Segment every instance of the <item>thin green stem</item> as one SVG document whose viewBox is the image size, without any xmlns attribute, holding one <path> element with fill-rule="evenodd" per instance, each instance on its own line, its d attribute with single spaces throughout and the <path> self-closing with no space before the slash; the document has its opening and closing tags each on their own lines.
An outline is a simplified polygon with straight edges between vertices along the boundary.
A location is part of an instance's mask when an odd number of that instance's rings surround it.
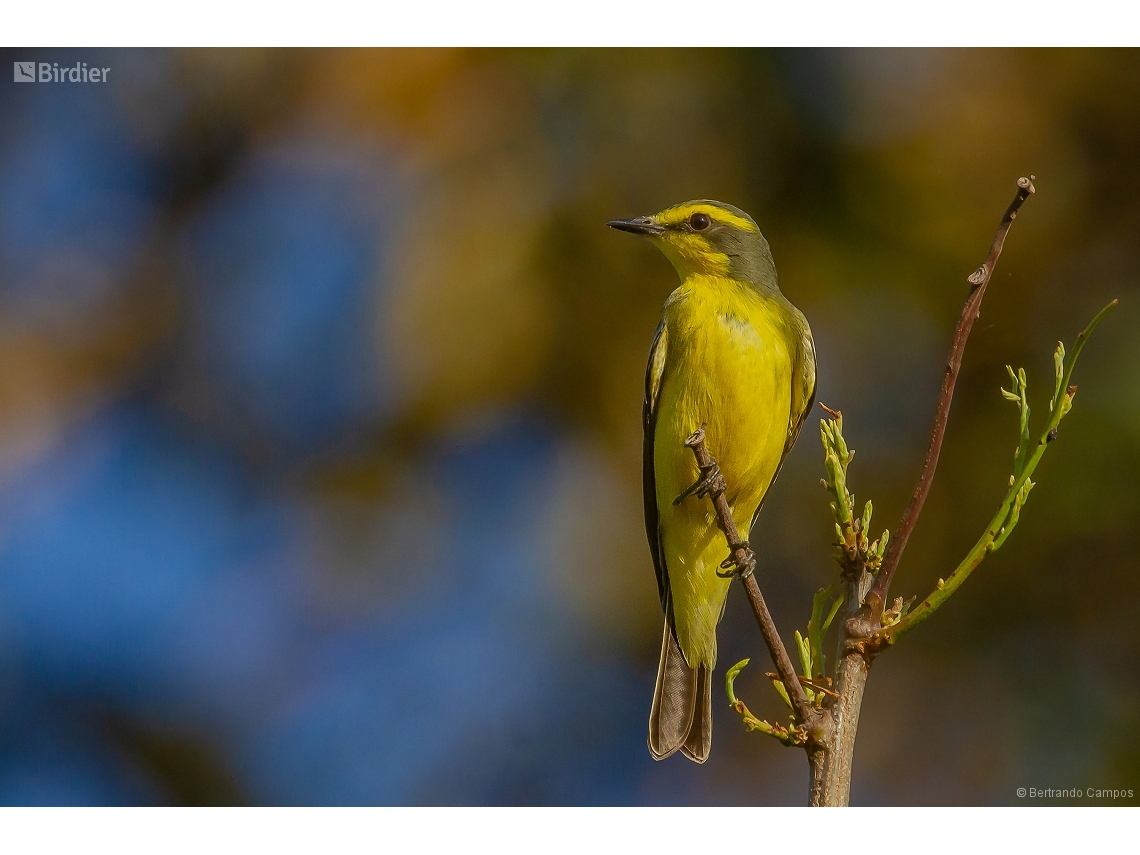
<svg viewBox="0 0 1140 855">
<path fill-rule="evenodd" d="M 741 717 L 744 725 L 750 730 L 762 732 L 776 739 L 785 745 L 791 747 L 802 745 L 806 742 L 806 736 L 802 728 L 792 728 L 757 718 L 747 707 L 744 702 L 735 696 L 734 687 L 735 679 L 750 660 L 745 658 L 727 671 L 726 676 L 726 691 L 730 705 Z"/>
<path fill-rule="evenodd" d="M 878 640 L 889 645 L 931 616 L 954 592 L 996 546 L 1000 546 L 1016 521 L 1012 514 L 1020 492 L 1033 473 L 1061 420 L 1069 408 L 1061 406 L 1067 397 L 1070 401 L 1076 390 L 1068 385 L 1077 360 L 1088 338 L 1103 318 L 1116 306 L 1118 301 L 1114 300 L 1095 316 L 1086 329 L 1079 334 L 1052 401 L 1051 416 L 1036 446 L 1011 484 L 1002 503 L 984 532 L 967 555 L 945 581 L 941 580 L 934 591 L 896 623 L 877 632 Z"/>
</svg>

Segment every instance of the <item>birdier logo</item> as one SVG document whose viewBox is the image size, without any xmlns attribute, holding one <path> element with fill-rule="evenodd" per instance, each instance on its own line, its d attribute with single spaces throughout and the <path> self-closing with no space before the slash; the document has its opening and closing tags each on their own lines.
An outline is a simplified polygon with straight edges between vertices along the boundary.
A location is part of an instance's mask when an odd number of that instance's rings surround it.
<svg viewBox="0 0 1140 855">
<path fill-rule="evenodd" d="M 73 66 L 60 67 L 58 63 L 36 62 L 26 62 L 16 61 L 14 65 L 14 82 L 67 83 L 106 83 L 111 68 L 91 67 L 85 62 L 78 62 Z"/>
</svg>

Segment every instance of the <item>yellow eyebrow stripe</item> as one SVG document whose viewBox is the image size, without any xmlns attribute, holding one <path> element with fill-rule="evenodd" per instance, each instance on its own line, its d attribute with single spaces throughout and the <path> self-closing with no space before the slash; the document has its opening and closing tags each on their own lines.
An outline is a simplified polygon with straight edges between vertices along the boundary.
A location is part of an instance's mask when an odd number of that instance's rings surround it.
<svg viewBox="0 0 1140 855">
<path fill-rule="evenodd" d="M 758 232 L 757 226 L 750 221 L 718 207 L 704 204 L 694 205 L 684 204 L 663 211 L 658 217 L 658 221 L 663 225 L 672 225 L 686 220 L 695 213 L 704 213 L 714 221 L 733 226 L 746 231 Z"/>
</svg>

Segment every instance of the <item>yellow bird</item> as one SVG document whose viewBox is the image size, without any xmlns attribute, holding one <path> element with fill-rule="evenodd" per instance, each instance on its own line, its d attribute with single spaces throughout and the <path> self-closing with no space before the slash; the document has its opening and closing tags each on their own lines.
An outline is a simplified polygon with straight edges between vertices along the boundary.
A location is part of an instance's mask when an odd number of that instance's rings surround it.
<svg viewBox="0 0 1140 855">
<path fill-rule="evenodd" d="M 769 245 L 750 216 L 732 205 L 702 199 L 671 207 L 653 216 L 608 221 L 610 227 L 648 237 L 673 264 L 682 282 L 667 299 L 650 350 L 645 386 L 643 479 L 646 526 L 665 618 L 664 636 L 649 724 L 649 750 L 656 760 L 678 751 L 699 763 L 708 757 L 712 735 L 711 678 L 717 656 L 716 627 L 722 616 L 731 579 L 717 574 L 728 551 L 711 503 L 690 494 L 702 476 L 684 440 L 704 423 L 707 446 L 727 484 L 726 497 L 739 532 L 750 532 L 769 488 L 796 439 L 815 395 L 816 367 L 814 344 L 806 318 L 781 294 Z"/>
</svg>

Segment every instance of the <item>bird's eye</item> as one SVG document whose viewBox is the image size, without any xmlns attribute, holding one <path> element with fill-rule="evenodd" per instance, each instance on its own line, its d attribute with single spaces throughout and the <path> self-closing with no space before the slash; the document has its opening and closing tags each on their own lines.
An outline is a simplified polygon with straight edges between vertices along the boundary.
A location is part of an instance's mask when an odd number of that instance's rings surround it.
<svg viewBox="0 0 1140 855">
<path fill-rule="evenodd" d="M 706 229 L 711 225 L 711 219 L 706 213 L 695 213 L 690 217 L 689 222 L 690 225 L 694 230 L 699 231 Z"/>
</svg>

